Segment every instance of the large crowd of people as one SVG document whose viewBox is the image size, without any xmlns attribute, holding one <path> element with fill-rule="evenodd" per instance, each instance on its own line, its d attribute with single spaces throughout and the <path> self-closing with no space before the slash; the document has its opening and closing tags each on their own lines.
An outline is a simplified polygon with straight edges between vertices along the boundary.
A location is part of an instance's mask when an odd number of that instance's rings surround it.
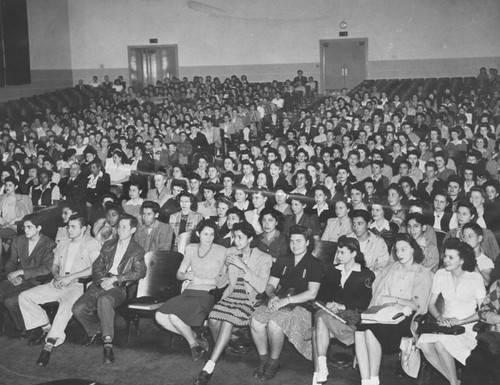
<svg viewBox="0 0 500 385">
<path fill-rule="evenodd" d="M 399 351 L 401 338 L 414 336 L 414 317 L 429 313 L 441 327 L 465 326 L 461 334 L 421 334 L 415 341 L 430 364 L 452 384 L 466 383 L 473 370 L 500 382 L 498 336 L 500 329 L 500 80 L 495 69 L 481 69 L 475 88 L 424 91 L 422 86 L 406 100 L 371 86 L 319 98 L 315 80 L 299 71 L 292 81 L 249 84 L 247 77 L 166 79 L 137 92 L 125 84 L 122 78 L 78 84 L 79 89 L 104 89 L 109 98 L 94 99 L 82 110 L 45 111 L 28 121 L 4 121 L 0 144 L 0 235 L 2 246 L 0 297 L 4 322 L 8 319 L 30 345 L 44 345 L 36 365 L 47 366 L 54 348 L 64 343 L 66 326 L 73 316 L 87 333 L 83 346 L 103 342 L 103 363 L 114 363 L 113 346 L 115 309 L 126 300 L 124 283 L 141 280 L 147 274 L 144 253 L 173 250 L 184 255 L 176 277 L 184 282 L 182 294 L 165 302 L 155 315 L 158 325 L 186 339 L 193 359 L 209 358 L 193 384 L 207 385 L 235 330 L 249 331 L 260 359 L 253 378 L 269 380 L 278 375 L 285 338 L 307 359 L 314 361 L 313 385 L 328 380 L 327 352 L 331 338 L 354 348 L 362 385 L 378 385 L 382 354 Z M 400 315 L 389 322 L 364 322 L 364 313 L 373 313 L 375 309 L 396 309 Z M 57 300 L 60 305 L 53 321 L 40 305 Z M 79 279 L 90 276 L 93 280 L 86 290 Z M 60 219 L 60 226 L 52 232 L 54 211 Z M 225 288 L 220 301 L 214 294 L 214 288 Z M 212 338 L 198 331 L 207 324 Z M 490 331 L 476 331 L 478 321 Z M 457 363 L 464 368 L 457 377 Z"/>
</svg>

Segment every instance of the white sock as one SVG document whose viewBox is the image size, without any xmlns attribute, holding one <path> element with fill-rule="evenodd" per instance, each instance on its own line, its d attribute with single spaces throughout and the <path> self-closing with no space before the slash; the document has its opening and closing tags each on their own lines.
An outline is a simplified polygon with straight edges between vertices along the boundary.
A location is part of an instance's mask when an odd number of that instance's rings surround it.
<svg viewBox="0 0 500 385">
<path fill-rule="evenodd" d="M 361 381 L 361 385 L 373 385 L 371 379 L 362 379 Z"/>
<path fill-rule="evenodd" d="M 49 324 L 42 326 L 42 330 L 45 332 L 49 332 L 51 329 L 51 325 L 49 322 Z"/>
<path fill-rule="evenodd" d="M 372 385 L 380 385 L 380 383 L 379 376 L 375 376 L 370 378 L 371 384 Z"/>
<path fill-rule="evenodd" d="M 318 373 L 316 372 L 313 373 L 312 385 L 319 385 L 317 381 L 317 379 Z"/>
<path fill-rule="evenodd" d="M 317 360 L 318 362 L 318 373 L 317 380 L 320 382 L 326 382 L 329 373 L 327 365 L 327 360 L 325 356 L 319 356 Z"/>
<path fill-rule="evenodd" d="M 210 360 L 209 359 L 203 369 L 205 371 L 210 374 L 212 374 L 214 370 L 216 363 L 214 361 Z"/>
</svg>

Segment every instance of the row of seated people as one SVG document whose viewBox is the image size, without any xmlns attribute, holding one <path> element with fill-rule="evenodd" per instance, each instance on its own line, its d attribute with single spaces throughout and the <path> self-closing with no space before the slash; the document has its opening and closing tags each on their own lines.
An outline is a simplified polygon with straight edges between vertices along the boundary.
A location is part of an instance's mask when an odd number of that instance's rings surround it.
<svg viewBox="0 0 500 385">
<path fill-rule="evenodd" d="M 482 229 L 475 223 L 466 224 L 463 229 L 468 243 L 455 239 L 445 242 L 443 268 L 437 271 L 432 285 L 433 272 L 423 264 L 427 257 L 413 236 L 423 215 L 414 212 L 408 216 L 409 234 L 396 235 L 391 259 L 378 261 L 378 270 L 368 268 L 357 237 L 343 235 L 339 238 L 334 263 L 326 266 L 314 256 L 314 239 L 311 229 L 295 224 L 289 228 L 285 242 L 286 252 L 275 257 L 261 250 L 269 250 L 266 237 L 280 235 L 276 230 L 283 218 L 277 210 L 268 207 L 261 212 L 259 221 L 267 236 L 260 238 L 241 210 L 234 209 L 230 219 L 232 244 L 229 248 L 216 244 L 220 228 L 213 219 L 203 219 L 196 226 L 197 243 L 187 245 L 177 278 L 189 282 L 183 294 L 165 303 L 155 317 L 161 326 L 186 338 L 194 360 L 200 359 L 209 348 L 203 335 L 196 335 L 192 328 L 202 325 L 207 315 L 215 345 L 209 360 L 195 383 L 207 383 L 231 335 L 232 328 L 250 325 L 261 363 L 254 373 L 255 378 L 272 379 L 280 368 L 279 358 L 285 336 L 308 360 L 313 358 L 313 344 L 317 345 L 315 381 L 323 383 L 328 375 L 325 356 L 331 335 L 348 346 L 355 342 L 362 381 L 369 384 L 377 382 L 381 356 L 376 351 L 392 352 L 399 346 L 399 340 L 410 333 L 411 317 L 396 325 L 359 325 L 361 312 L 372 306 L 397 303 L 408 315 L 425 313 L 430 297 L 430 312 L 444 325 L 468 324 L 467 335 L 449 340 L 433 340 L 434 336 L 421 336 L 421 349 L 433 365 L 441 359 L 449 365 L 436 367 L 453 383 L 456 379 L 453 357 L 464 364 L 474 344 L 473 322 L 478 319 L 475 310 L 485 296 L 485 280 L 476 267 L 481 255 Z M 144 252 L 148 246 L 147 225 L 138 226 L 136 218 L 128 214 L 117 215 L 117 236 L 102 245 L 88 234 L 86 219 L 68 206 L 62 211 L 67 223 L 66 236 L 57 243 L 42 235 L 39 214 L 30 214 L 23 219 L 24 235 L 15 239 L 6 269 L 7 279 L 2 282 L 4 304 L 14 319 L 35 332 L 29 340 L 31 344 L 46 342 L 36 364 L 47 365 L 52 349 L 64 342 L 66 325 L 72 315 L 84 326 L 90 344 L 102 337 L 104 342 L 103 362 L 113 362 L 114 310 L 125 298 L 124 289 L 115 283 L 139 279 L 145 275 Z M 313 341 L 304 334 L 312 325 L 308 303 L 316 298 L 326 304 L 326 310 L 337 312 L 337 318 L 326 311 L 317 312 Z M 160 206 L 154 202 L 144 202 L 142 212 L 143 220 L 154 225 Z M 52 324 L 39 304 L 59 299 L 60 308 Z M 354 224 L 368 227 L 367 211 L 354 209 L 351 215 Z M 483 304 L 483 319 L 494 324 L 494 300 Z M 209 290 L 228 285 L 221 300 L 217 305 Z M 78 278 L 91 274 L 94 284 L 84 293 Z M 442 315 L 437 309 L 436 304 L 438 294 L 443 294 L 446 304 Z M 258 308 L 259 295 L 263 291 L 270 300 Z M 54 278 L 48 283 L 38 286 L 50 272 Z M 109 220 L 116 208 L 108 207 Z M 19 308 L 14 307 L 18 295 Z M 496 293 L 496 283 L 490 291 Z"/>
</svg>

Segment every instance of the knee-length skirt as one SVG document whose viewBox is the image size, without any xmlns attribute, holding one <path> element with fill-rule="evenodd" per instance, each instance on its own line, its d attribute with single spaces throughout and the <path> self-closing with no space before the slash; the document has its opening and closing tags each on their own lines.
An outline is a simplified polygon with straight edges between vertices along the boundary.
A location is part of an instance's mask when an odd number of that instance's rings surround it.
<svg viewBox="0 0 500 385">
<path fill-rule="evenodd" d="M 266 306 L 259 306 L 251 317 L 258 322 L 266 325 L 271 321 L 275 322 L 282 330 L 288 339 L 303 356 L 309 360 L 312 360 L 312 343 L 310 339 L 306 340 L 307 335 L 310 334 L 310 329 L 312 326 L 312 315 L 309 311 L 300 306 L 297 306 L 290 310 L 286 308 L 280 309 L 276 311 L 272 311 Z"/>
<path fill-rule="evenodd" d="M 381 344 L 383 353 L 393 353 L 399 351 L 400 342 L 403 337 L 412 337 L 411 328 L 412 317 L 406 317 L 404 320 L 397 324 L 359 324 L 357 327 L 357 331 L 365 331 L 370 330 Z"/>
<path fill-rule="evenodd" d="M 452 356 L 464 365 L 465 365 L 467 359 L 477 344 L 476 337 L 477 333 L 473 331 L 473 324 L 464 325 L 465 329 L 465 333 L 458 335 L 434 334 L 422 334 L 418 340 L 418 344 L 427 343 L 432 343 L 441 342 L 450 355 Z"/>
<path fill-rule="evenodd" d="M 221 300 L 215 305 L 209 315 L 210 320 L 211 319 L 227 322 L 237 327 L 244 327 L 249 325 L 250 318 L 254 311 L 255 310 L 246 292 L 244 280 L 242 277 L 238 277 L 234 290 L 228 297 Z"/>
<path fill-rule="evenodd" d="M 159 311 L 165 314 L 174 314 L 185 323 L 190 326 L 202 326 L 207 315 L 212 309 L 214 305 L 214 297 L 206 291 L 198 290 L 190 290 L 186 290 L 180 295 L 171 299 L 162 305 Z"/>
</svg>

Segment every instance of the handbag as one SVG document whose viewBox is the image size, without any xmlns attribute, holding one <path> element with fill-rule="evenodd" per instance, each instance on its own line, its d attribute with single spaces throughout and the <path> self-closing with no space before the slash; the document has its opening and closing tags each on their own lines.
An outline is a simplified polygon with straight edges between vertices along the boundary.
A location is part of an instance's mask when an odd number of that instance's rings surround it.
<svg viewBox="0 0 500 385">
<path fill-rule="evenodd" d="M 401 354 L 401 364 L 402 368 L 407 375 L 417 379 L 421 363 L 421 358 L 420 351 L 416 345 L 416 339 L 413 337 L 403 337 L 400 344 Z"/>
<path fill-rule="evenodd" d="M 465 333 L 465 327 L 459 325 L 455 325 L 450 327 L 440 325 L 432 323 L 425 323 L 418 326 L 417 334 L 437 334 L 456 335 L 460 335 Z"/>
</svg>

